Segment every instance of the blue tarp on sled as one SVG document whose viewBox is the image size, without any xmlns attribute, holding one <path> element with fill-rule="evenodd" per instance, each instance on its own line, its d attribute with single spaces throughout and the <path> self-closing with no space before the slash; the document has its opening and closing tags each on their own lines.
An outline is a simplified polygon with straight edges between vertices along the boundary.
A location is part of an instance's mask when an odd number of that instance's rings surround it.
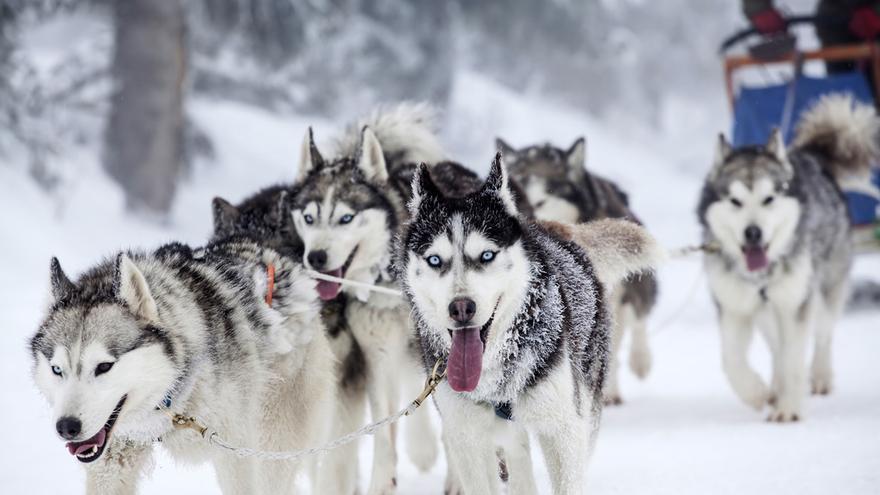
<svg viewBox="0 0 880 495">
<path fill-rule="evenodd" d="M 742 87 L 735 101 L 732 138 L 732 145 L 737 146 L 764 144 L 773 128 L 781 126 L 786 99 L 790 92 L 790 85 L 786 84 L 758 87 Z M 786 143 L 790 142 L 802 112 L 809 108 L 822 95 L 830 93 L 850 93 L 856 99 L 870 105 L 874 103 L 870 88 L 863 74 L 859 72 L 829 75 L 822 78 L 803 76 L 796 77 L 790 122 L 784 136 Z M 870 223 L 877 218 L 878 201 L 873 197 L 858 193 L 847 192 L 852 222 L 857 225 Z M 874 183 L 880 188 L 880 171 L 874 171 Z"/>
</svg>

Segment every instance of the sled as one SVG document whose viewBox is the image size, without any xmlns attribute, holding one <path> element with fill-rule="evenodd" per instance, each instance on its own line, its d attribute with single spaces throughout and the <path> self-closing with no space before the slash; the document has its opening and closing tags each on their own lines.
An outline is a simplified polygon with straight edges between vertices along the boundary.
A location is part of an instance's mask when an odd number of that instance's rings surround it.
<svg viewBox="0 0 880 495">
<path fill-rule="evenodd" d="M 798 51 L 795 36 L 787 34 L 763 39 L 748 48 L 748 54 L 726 55 L 728 49 L 758 33 L 753 29 L 746 29 L 731 36 L 721 45 L 726 92 L 733 113 L 732 142 L 734 146 L 764 144 L 773 128 L 781 129 L 786 143 L 790 142 L 801 113 L 810 107 L 820 96 L 831 93 L 850 93 L 855 100 L 876 106 L 874 95 L 880 95 L 880 43 L 863 43 L 833 46 L 810 51 Z M 856 248 L 858 252 L 880 253 L 880 165 L 872 171 L 871 186 L 862 185 L 844 190 L 855 235 Z M 789 64 L 793 69 L 791 79 L 782 83 L 753 86 L 735 84 L 734 76 L 740 69 Z M 850 62 L 865 69 L 846 73 L 827 74 L 821 77 L 807 76 L 802 72 L 803 64 L 808 61 L 837 62 Z M 828 22 L 815 17 L 795 17 L 787 19 L 787 25 Z M 866 72 L 871 74 L 873 83 L 869 83 Z"/>
</svg>

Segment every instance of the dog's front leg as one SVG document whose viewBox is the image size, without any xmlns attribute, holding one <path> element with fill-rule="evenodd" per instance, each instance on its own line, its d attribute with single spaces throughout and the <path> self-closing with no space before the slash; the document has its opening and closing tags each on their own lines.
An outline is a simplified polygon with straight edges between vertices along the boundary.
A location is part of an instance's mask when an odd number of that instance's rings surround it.
<svg viewBox="0 0 880 495">
<path fill-rule="evenodd" d="M 813 301 L 812 296 L 798 307 L 778 306 L 774 308 L 779 332 L 779 343 L 780 389 L 775 406 L 768 419 L 779 422 L 797 421 L 803 416 L 802 409 L 803 400 L 806 393 L 806 342 L 809 325 L 814 320 Z"/>
<path fill-rule="evenodd" d="M 152 447 L 144 444 L 138 444 L 121 440 L 111 439 L 111 442 L 102 458 L 91 464 L 87 465 L 86 490 L 87 495 L 128 495 L 137 493 L 137 487 L 139 480 L 150 458 Z"/>
<path fill-rule="evenodd" d="M 454 392 L 447 383 L 443 383 L 438 388 L 434 396 L 442 419 L 444 444 L 448 455 L 448 460 L 464 494 L 469 495 L 495 494 L 499 492 L 499 483 L 498 466 L 493 436 L 496 418 L 493 411 L 487 407 L 478 405 Z"/>
<path fill-rule="evenodd" d="M 744 402 L 757 410 L 761 409 L 768 403 L 770 396 L 768 388 L 761 378 L 752 368 L 748 362 L 747 355 L 753 332 L 753 322 L 751 316 L 741 313 L 722 306 L 720 310 L 720 318 L 723 368 L 732 387 L 736 393 Z"/>
<path fill-rule="evenodd" d="M 508 435 L 504 435 L 502 444 L 504 457 L 508 473 L 508 493 L 515 495 L 528 495 L 538 493 L 537 487 L 534 477 L 532 461 L 530 453 L 530 444 L 528 432 L 521 424 L 512 424 Z"/>
<path fill-rule="evenodd" d="M 396 464 L 397 460 L 394 437 L 394 429 L 390 427 L 378 430 L 374 435 L 373 466 L 367 495 L 380 495 L 393 493 L 396 488 Z M 369 352 L 374 350 L 365 345 L 364 349 L 367 353 L 367 360 L 369 368 L 366 386 L 372 421 L 378 421 L 395 412 L 390 408 L 392 392 L 389 388 L 394 381 L 388 378 L 395 370 L 390 369 L 389 359 L 380 352 Z"/>
</svg>

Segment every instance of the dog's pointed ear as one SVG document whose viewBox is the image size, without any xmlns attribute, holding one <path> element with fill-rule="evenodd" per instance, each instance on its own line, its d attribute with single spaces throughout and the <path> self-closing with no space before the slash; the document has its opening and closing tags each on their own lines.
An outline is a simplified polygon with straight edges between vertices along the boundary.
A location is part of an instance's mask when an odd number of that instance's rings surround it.
<svg viewBox="0 0 880 495">
<path fill-rule="evenodd" d="M 717 174 L 732 152 L 731 146 L 723 133 L 719 133 L 716 145 L 712 168 L 710 175 L 714 175 Z"/>
<path fill-rule="evenodd" d="M 413 174 L 411 187 L 412 191 L 412 197 L 408 204 L 410 216 L 415 217 L 421 204 L 428 198 L 439 197 L 441 193 L 431 177 L 427 164 L 421 163 Z"/>
<path fill-rule="evenodd" d="M 311 171 L 321 169 L 325 164 L 324 160 L 319 151 L 314 141 L 313 130 L 309 127 L 303 139 L 301 147 L 300 159 L 298 171 L 298 180 L 303 180 Z"/>
<path fill-rule="evenodd" d="M 388 179 L 388 174 L 383 151 L 381 145 L 372 130 L 368 127 L 364 127 L 362 132 L 361 147 L 361 153 L 358 162 L 358 167 L 364 175 L 367 180 L 380 184 L 384 184 Z"/>
<path fill-rule="evenodd" d="M 239 210 L 233 205 L 221 197 L 215 197 L 212 202 L 212 207 L 214 231 L 214 235 L 227 235 L 232 231 L 240 216 Z"/>
<path fill-rule="evenodd" d="M 579 177 L 583 175 L 586 169 L 586 142 L 584 137 L 579 137 L 565 153 L 565 161 L 574 177 Z"/>
<path fill-rule="evenodd" d="M 501 152 L 497 152 L 490 168 L 486 181 L 481 190 L 481 194 L 490 194 L 496 196 L 503 204 L 508 213 L 513 216 L 517 216 L 518 212 L 515 199 L 510 187 L 508 173 L 504 164 L 503 164 Z"/>
<path fill-rule="evenodd" d="M 114 283 L 115 294 L 118 300 L 126 304 L 132 313 L 145 321 L 154 322 L 159 322 L 158 308 L 150 290 L 146 279 L 141 271 L 125 253 L 121 253 L 117 256 Z"/>
<path fill-rule="evenodd" d="M 518 155 L 516 149 L 511 146 L 500 137 L 496 137 L 495 144 L 496 152 L 500 152 L 505 160 L 509 163 L 515 161 Z"/>
<path fill-rule="evenodd" d="M 50 280 L 51 294 L 54 300 L 58 301 L 68 295 L 76 289 L 75 285 L 69 279 L 62 269 L 59 261 L 56 257 L 52 257 L 50 264 Z"/>
<path fill-rule="evenodd" d="M 285 215 L 288 214 L 289 208 L 289 195 L 287 189 L 283 189 L 276 194 L 267 214 L 269 222 L 276 227 L 279 228 L 283 225 Z"/>
<path fill-rule="evenodd" d="M 771 132 L 765 147 L 766 151 L 775 157 L 777 160 L 785 169 L 790 175 L 794 172 L 787 156 L 786 148 L 782 134 L 778 128 L 774 128 Z"/>
</svg>

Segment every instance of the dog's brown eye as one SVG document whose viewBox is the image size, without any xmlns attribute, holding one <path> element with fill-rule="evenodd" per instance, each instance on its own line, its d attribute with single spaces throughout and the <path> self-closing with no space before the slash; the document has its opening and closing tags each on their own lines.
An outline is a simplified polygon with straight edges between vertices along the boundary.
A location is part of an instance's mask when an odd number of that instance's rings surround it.
<svg viewBox="0 0 880 495">
<path fill-rule="evenodd" d="M 766 206 L 767 205 L 771 204 L 773 202 L 774 198 L 773 196 L 769 196 L 764 199 L 762 204 Z"/>
<path fill-rule="evenodd" d="M 737 208 L 743 207 L 742 206 L 742 204 L 738 199 L 734 198 L 730 198 L 730 202 Z"/>
<path fill-rule="evenodd" d="M 96 368 L 95 373 L 96 376 L 103 374 L 107 372 L 113 367 L 114 363 L 112 362 L 102 362 L 104 363 L 99 363 Z"/>
</svg>

